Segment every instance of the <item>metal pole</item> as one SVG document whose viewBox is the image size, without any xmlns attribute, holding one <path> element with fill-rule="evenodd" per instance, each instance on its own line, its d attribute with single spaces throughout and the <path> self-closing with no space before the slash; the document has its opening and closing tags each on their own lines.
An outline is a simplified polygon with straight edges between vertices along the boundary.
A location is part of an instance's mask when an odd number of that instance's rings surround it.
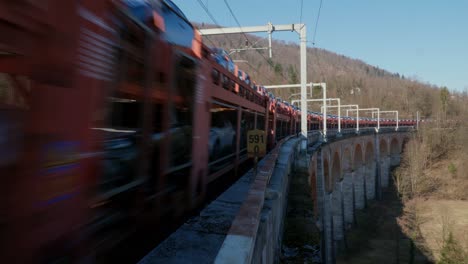
<svg viewBox="0 0 468 264">
<path fill-rule="evenodd" d="M 396 128 L 395 130 L 397 131 L 399 126 L 398 121 L 399 123 L 399 112 L 395 110 L 391 111 L 380 111 L 381 115 L 383 113 L 394 113 L 396 116 Z"/>
<path fill-rule="evenodd" d="M 301 28 L 305 24 L 294 24 L 272 25 L 273 26 L 267 25 L 261 26 L 253 26 L 239 27 L 217 28 L 203 29 L 199 29 L 200 35 L 223 35 L 228 34 L 249 33 L 255 33 L 273 31 L 293 31 L 299 33 Z"/>
<path fill-rule="evenodd" d="M 313 84 L 311 81 L 310 86 L 310 96 L 312 99 L 313 95 Z"/>
<path fill-rule="evenodd" d="M 378 108 L 377 113 L 377 132 L 379 132 L 380 126 L 380 112 Z"/>
<path fill-rule="evenodd" d="M 323 118 L 323 135 L 324 141 L 326 141 L 327 127 L 327 114 L 326 97 L 326 84 L 324 83 L 322 84 L 323 94 L 323 103 L 324 107 Z"/>
<path fill-rule="evenodd" d="M 391 111 L 379 111 L 377 112 L 381 114 L 384 113 L 392 113 L 396 114 L 396 128 L 395 130 L 397 131 L 399 126 L 398 125 L 398 118 L 399 112 L 395 110 Z M 372 113 L 374 113 L 373 111 Z"/>
<path fill-rule="evenodd" d="M 308 99 L 305 101 L 310 102 L 321 102 L 324 100 L 322 99 Z M 338 101 L 341 98 L 326 98 L 326 100 L 330 102 L 334 100 Z M 292 104 L 299 103 L 302 101 L 299 99 L 295 100 L 292 100 L 291 102 Z M 328 105 L 328 108 L 339 107 L 336 105 L 337 106 L 332 105 Z M 321 114 L 323 111 L 323 106 L 321 106 Z"/>
<path fill-rule="evenodd" d="M 357 121 L 356 131 L 358 134 L 359 130 L 359 107 L 357 107 L 357 109 L 356 114 L 357 112 L 356 117 L 356 123 Z"/>
<path fill-rule="evenodd" d="M 234 49 L 230 49 L 229 55 L 233 54 L 234 53 L 243 51 L 252 50 L 264 50 L 269 48 L 265 47 L 255 48 L 249 47 L 251 48 L 247 47 L 249 48 L 242 48 Z"/>
<path fill-rule="evenodd" d="M 340 100 L 338 97 L 338 133 L 341 133 L 341 116 L 340 112 L 341 112 Z"/>
<path fill-rule="evenodd" d="M 419 111 L 417 111 L 417 131 L 419 128 Z"/>
<path fill-rule="evenodd" d="M 359 106 L 357 105 L 341 105 L 339 101 L 338 106 L 328 106 L 329 108 L 334 107 L 338 107 L 339 111 L 338 110 L 340 119 L 341 119 L 341 108 L 355 107 L 357 109 L 352 111 L 356 111 L 356 132 L 360 131 L 359 130 Z M 346 116 L 349 116 L 349 113 L 350 109 L 346 109 Z M 321 112 L 323 112 L 323 108 L 324 106 L 321 107 Z M 328 100 L 333 100 L 333 98 L 328 98 Z M 338 98 L 337 98 L 335 99 L 340 99 Z"/>
<path fill-rule="evenodd" d="M 377 111 L 378 116 L 377 125 L 377 132 L 379 131 L 380 127 L 380 109 L 378 108 L 363 108 L 359 109 L 359 108 L 355 110 L 354 109 L 350 109 L 346 111 L 358 111 L 356 112 L 363 111 Z"/>
<path fill-rule="evenodd" d="M 306 46 L 307 42 L 306 35 L 306 24 L 297 24 L 275 25 L 269 23 L 264 26 L 241 27 L 219 28 L 203 29 L 199 29 L 200 35 L 221 35 L 239 33 L 248 33 L 265 32 L 269 33 L 269 42 L 271 42 L 271 32 L 276 31 L 293 31 L 299 33 L 300 37 L 300 52 L 301 82 L 300 86 L 301 90 L 301 98 L 302 102 L 301 111 L 301 133 L 305 139 L 301 145 L 302 149 L 305 150 L 307 146 L 307 106 L 305 101 L 307 94 L 306 95 L 307 71 L 307 62 L 306 60 L 307 56 L 306 51 L 307 53 Z M 270 48 L 270 58 L 272 56 Z"/>
<path fill-rule="evenodd" d="M 399 113 L 397 110 L 396 115 L 396 132 L 398 130 L 399 126 L 399 115 L 398 117 Z"/>
<path fill-rule="evenodd" d="M 341 133 L 341 107 L 340 98 L 326 98 L 326 100 L 331 102 L 332 100 L 336 100 L 338 104 L 338 133 Z M 326 104 L 325 104 L 321 106 L 321 112 L 326 112 Z M 327 107 L 337 107 L 335 106 L 331 106 L 331 105 Z M 309 99 L 308 101 L 310 101 Z"/>
<path fill-rule="evenodd" d="M 301 51 L 304 47 L 304 53 L 301 52 L 301 97 L 300 101 L 301 103 L 301 131 L 305 132 L 307 136 L 307 124 L 306 120 L 307 108 L 307 101 L 314 101 L 306 98 L 306 88 L 307 84 L 305 82 L 306 77 L 304 72 L 304 76 L 302 70 L 306 71 L 305 58 L 305 48 L 306 50 L 305 42 L 301 42 Z M 319 83 L 317 84 L 313 84 L 313 86 L 321 86 L 323 90 L 323 97 L 322 101 L 324 106 L 323 131 L 323 136 L 326 141 L 326 135 L 327 131 L 326 124 L 326 83 Z M 269 88 L 284 88 L 279 86 L 273 86 L 275 87 L 270 86 Z M 305 25 L 300 31 L 305 33 Z M 293 105 L 296 100 L 295 100 L 292 101 Z M 302 63 L 304 60 L 304 64 L 304 66 Z M 303 57 L 304 55 L 304 59 L 303 61 Z"/>
<path fill-rule="evenodd" d="M 270 21 L 268 24 L 269 29 L 268 32 L 269 51 L 269 58 L 272 58 L 272 35 L 273 27 Z"/>
<path fill-rule="evenodd" d="M 275 89 L 292 88 L 301 88 L 301 84 L 287 84 L 283 85 L 264 85 L 264 88 L 267 89 Z M 308 83 L 307 82 L 306 87 L 313 87 L 322 86 L 322 83 Z"/>
<path fill-rule="evenodd" d="M 330 101 L 330 105 L 332 100 L 336 100 L 338 103 L 338 133 L 341 133 L 341 102 L 340 98 L 327 98 L 324 100 L 329 101 Z M 322 105 L 322 107 L 320 107 L 320 110 L 324 113 L 325 117 L 327 113 L 325 112 L 327 111 L 326 108 L 329 107 L 335 107 L 333 106 L 327 106 L 326 102 L 325 104 Z"/>
<path fill-rule="evenodd" d="M 306 35 L 306 28 L 305 24 L 301 26 L 300 35 L 300 56 L 301 78 L 301 126 L 302 136 L 306 139 L 302 141 L 302 150 L 306 150 L 307 146 L 307 105 L 306 101 L 307 97 L 307 87 L 306 89 L 307 81 L 307 70 L 306 51 L 307 53 L 306 46 L 307 42 Z"/>
</svg>

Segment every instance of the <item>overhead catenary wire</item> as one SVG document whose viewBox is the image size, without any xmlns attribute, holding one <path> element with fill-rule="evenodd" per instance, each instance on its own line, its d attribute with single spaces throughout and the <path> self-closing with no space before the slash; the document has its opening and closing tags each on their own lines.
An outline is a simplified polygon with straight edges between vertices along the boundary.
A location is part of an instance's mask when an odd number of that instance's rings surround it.
<svg viewBox="0 0 468 264">
<path fill-rule="evenodd" d="M 323 0 L 320 0 L 319 9 L 318 7 L 316 22 L 314 28 L 313 39 L 312 41 L 308 41 L 308 43 L 311 43 L 315 48 L 315 50 L 311 50 L 312 54 L 315 56 L 317 63 L 317 67 L 319 70 L 319 80 L 325 82 L 324 77 L 323 70 L 322 72 L 320 64 L 320 59 L 318 55 L 318 49 L 316 46 L 315 39 L 316 41 L 316 35 L 318 28 L 318 23 L 320 18 L 322 3 L 323 5 Z M 307 65 L 308 63 L 308 67 L 312 67 L 310 62 L 308 60 Z M 301 7 L 301 17 L 302 15 L 302 5 Z M 301 1 L 301 6 L 302 4 L 302 0 Z"/>
<path fill-rule="evenodd" d="M 238 27 L 242 29 L 242 27 L 239 21 L 235 15 L 227 0 L 224 0 L 224 2 L 231 14 L 236 22 L 238 26 Z M 255 50 L 267 63 L 274 71 L 275 66 L 273 65 L 272 61 L 267 59 L 259 50 Z M 249 44 L 251 43 L 247 36 L 244 32 L 241 31 L 241 33 Z M 287 78 L 285 77 L 283 72 L 280 73 L 280 74 L 283 79 L 283 80 L 287 82 Z"/>
<path fill-rule="evenodd" d="M 255 72 L 260 76 L 260 72 L 252 65 L 247 61 L 245 63 Z M 272 82 L 273 81 L 269 78 L 265 76 L 263 77 L 266 78 L 271 84 Z"/>
<path fill-rule="evenodd" d="M 204 10 L 213 22 L 217 25 L 219 25 L 219 24 L 211 13 L 206 6 L 202 1 L 203 0 L 197 0 L 200 5 Z"/>
<path fill-rule="evenodd" d="M 228 0 L 224 0 L 224 2 L 228 9 L 231 15 L 234 19 L 237 25 L 241 28 L 240 22 L 239 21 L 235 15 L 228 2 L 226 1 Z M 250 44 L 250 42 L 246 37 L 247 42 Z M 240 32 L 244 35 L 245 36 L 244 32 Z"/>
<path fill-rule="evenodd" d="M 199 4 L 204 10 L 213 22 L 217 25 L 219 25 L 219 24 L 214 17 L 209 11 L 207 6 L 201 1 L 203 0 L 197 0 Z M 208 40 L 212 45 L 213 47 L 216 46 L 214 42 L 209 38 L 207 36 L 203 37 Z M 207 3 L 208 5 L 208 1 L 206 1 Z"/>
<path fill-rule="evenodd" d="M 203 2 L 201 1 L 203 0 L 197 0 L 199 4 L 202 8 L 207 14 L 213 22 L 214 23 L 219 26 L 220 25 Z M 259 76 L 260 74 L 257 69 L 248 63 L 247 63 Z M 208 39 L 206 35 L 205 38 L 214 46 L 216 46 L 214 42 L 209 38 Z M 262 77 L 266 78 L 271 84 L 272 82 L 273 81 L 269 78 L 265 76 Z M 229 6 L 230 13 L 233 14 L 232 10 Z M 236 17 L 235 19 L 237 23 L 239 23 Z M 243 32 L 244 37 L 246 37 L 244 33 Z M 222 32 L 222 29 L 221 30 Z M 248 42 L 248 39 L 247 40 Z M 250 44 L 250 41 L 249 42 Z"/>
<path fill-rule="evenodd" d="M 208 36 L 205 36 L 204 39 L 206 39 L 210 42 L 213 47 L 217 46 L 216 45 Z"/>
<path fill-rule="evenodd" d="M 316 21 L 313 35 L 313 39 L 312 42 L 314 46 L 315 44 L 316 36 L 318 28 L 318 23 L 320 18 L 321 10 L 323 2 L 323 0 L 320 0 L 320 4 L 319 6 L 318 13 Z"/>
</svg>

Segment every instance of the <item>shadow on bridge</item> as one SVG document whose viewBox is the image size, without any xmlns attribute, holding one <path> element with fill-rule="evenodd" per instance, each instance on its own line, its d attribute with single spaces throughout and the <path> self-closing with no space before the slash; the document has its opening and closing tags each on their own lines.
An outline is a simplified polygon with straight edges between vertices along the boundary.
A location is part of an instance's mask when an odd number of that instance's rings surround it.
<svg viewBox="0 0 468 264">
<path fill-rule="evenodd" d="M 388 188 L 383 189 L 382 194 L 382 199 L 379 201 L 370 201 L 365 209 L 356 211 L 356 221 L 353 227 L 346 232 L 344 244 L 341 254 L 338 254 L 336 263 L 341 264 L 347 263 L 352 264 L 357 263 L 361 264 L 388 263 L 431 263 L 432 257 L 415 243 L 416 237 L 409 237 L 403 232 L 402 227 L 399 223 L 404 211 L 402 203 L 392 182 Z"/>
<path fill-rule="evenodd" d="M 428 259 L 415 246 L 411 239 L 405 237 L 396 219 L 402 216 L 402 204 L 394 190 L 391 178 L 391 169 L 400 164 L 400 155 L 412 129 L 408 128 L 403 130 L 362 131 L 358 134 L 350 133 L 332 137 L 326 142 L 322 141 L 309 148 L 310 158 L 309 172 L 314 208 L 314 212 L 321 235 L 322 256 L 325 263 L 335 263 L 337 255 L 346 256 L 350 259 L 351 263 L 398 263 L 402 261 L 406 263 L 428 263 Z M 353 257 L 356 252 L 357 260 Z"/>
</svg>

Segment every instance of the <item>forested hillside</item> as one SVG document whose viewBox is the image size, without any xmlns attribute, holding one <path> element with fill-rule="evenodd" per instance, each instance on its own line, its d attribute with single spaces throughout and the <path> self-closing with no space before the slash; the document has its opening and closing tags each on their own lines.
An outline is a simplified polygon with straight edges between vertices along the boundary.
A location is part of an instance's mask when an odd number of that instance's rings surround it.
<svg viewBox="0 0 468 264">
<path fill-rule="evenodd" d="M 340 97 L 343 103 L 356 103 L 363 107 L 378 107 L 388 110 L 399 110 L 402 118 L 415 118 L 416 111 L 420 111 L 422 117 L 429 117 L 436 118 L 449 115 L 456 119 L 466 107 L 464 103 L 468 98 L 467 93 L 460 93 L 450 94 L 446 89 L 418 81 L 397 73 L 392 73 L 380 68 L 369 65 L 360 60 L 351 58 L 322 49 L 308 47 L 307 52 L 308 71 L 307 82 L 327 82 L 328 97 Z M 233 60 L 244 60 L 237 63 L 239 67 L 249 73 L 257 83 L 266 84 L 276 84 L 299 83 L 300 78 L 299 57 L 299 45 L 295 43 L 287 43 L 283 41 L 273 41 L 273 58 L 269 59 L 268 50 L 250 50 L 232 53 Z M 246 34 L 248 41 L 245 36 L 240 34 L 230 34 L 232 35 L 204 36 L 204 42 L 211 46 L 223 47 L 228 52 L 232 49 L 236 49 L 248 47 L 267 47 L 268 39 Z M 275 94 L 289 101 L 290 94 L 300 92 L 297 90 L 274 90 Z M 315 89 L 314 97 L 319 97 L 321 93 L 320 89 Z"/>
</svg>

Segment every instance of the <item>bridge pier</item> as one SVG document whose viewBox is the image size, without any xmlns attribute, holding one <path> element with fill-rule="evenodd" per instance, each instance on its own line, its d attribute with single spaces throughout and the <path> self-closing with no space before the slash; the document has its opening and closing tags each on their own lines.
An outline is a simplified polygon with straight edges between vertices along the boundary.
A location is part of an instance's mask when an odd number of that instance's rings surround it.
<svg viewBox="0 0 468 264">
<path fill-rule="evenodd" d="M 349 229 L 351 226 L 354 220 L 354 208 L 355 210 L 354 201 L 354 183 L 353 181 L 355 180 L 352 172 L 347 172 L 349 173 L 345 173 L 343 178 L 342 185 L 342 190 L 343 206 L 344 222 L 345 230 Z"/>
<path fill-rule="evenodd" d="M 365 208 L 366 201 L 365 188 L 365 168 L 363 165 L 355 170 L 354 175 L 355 183 L 354 181 L 355 201 L 355 209 L 361 209 Z"/>
<path fill-rule="evenodd" d="M 382 184 L 381 186 L 385 188 L 389 186 L 390 170 L 390 157 L 386 156 L 382 157 L 381 156 L 380 167 L 381 165 Z"/>
<path fill-rule="evenodd" d="M 390 180 L 390 167 L 399 165 L 402 138 L 394 134 L 373 134 L 348 141 L 344 140 L 335 141 L 319 147 L 317 152 L 317 186 L 317 199 L 320 216 L 317 223 L 321 231 L 323 263 L 335 263 L 336 255 L 345 251 L 347 247 L 346 238 L 346 232 L 356 221 L 356 209 L 364 209 L 367 205 L 367 201 L 373 199 L 380 199 L 383 187 L 388 187 Z"/>
<path fill-rule="evenodd" d="M 371 200 L 375 199 L 375 195 L 376 191 L 375 189 L 376 183 L 376 173 L 375 166 L 374 162 L 369 162 L 365 167 L 365 176 L 366 194 L 366 198 L 367 200 Z"/>
<path fill-rule="evenodd" d="M 400 154 L 398 153 L 392 153 L 391 158 L 390 156 L 391 160 L 390 165 L 393 167 L 398 165 L 399 163 L 400 165 Z"/>
<path fill-rule="evenodd" d="M 319 216 L 317 223 L 317 225 L 321 232 L 321 247 L 322 259 L 324 263 L 334 263 L 333 259 L 334 255 L 333 230 L 332 203 L 332 193 L 327 192 L 327 188 L 328 182 L 327 183 L 328 170 L 328 166 L 326 166 L 326 161 L 324 155 L 324 151 L 320 148 L 317 152 L 316 158 L 317 162 L 316 166 L 316 177 L 317 197 Z"/>
<path fill-rule="evenodd" d="M 335 254 L 339 251 L 344 250 L 343 240 L 344 242 L 344 215 L 342 187 L 342 181 L 336 183 L 334 190 L 331 194 L 332 200 L 332 205 L 333 227 L 333 239 Z"/>
</svg>

